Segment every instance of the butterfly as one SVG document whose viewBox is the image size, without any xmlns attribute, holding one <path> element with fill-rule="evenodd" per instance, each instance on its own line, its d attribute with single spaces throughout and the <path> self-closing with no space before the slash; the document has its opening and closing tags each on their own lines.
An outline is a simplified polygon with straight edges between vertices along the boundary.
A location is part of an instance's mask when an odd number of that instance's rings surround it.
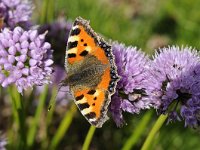
<svg viewBox="0 0 200 150">
<path fill-rule="evenodd" d="M 65 68 L 67 73 L 67 77 L 64 82 L 69 86 L 71 94 L 73 95 L 75 104 L 76 104 L 83 116 L 87 119 L 90 124 L 99 128 L 101 127 L 108 118 L 107 113 L 109 105 L 111 101 L 111 97 L 115 92 L 116 85 L 120 78 L 117 73 L 117 69 L 111 47 L 108 43 L 105 42 L 103 38 L 93 31 L 93 30 L 90 26 L 88 21 L 78 16 L 75 20 L 69 35 L 67 46 L 65 61 Z"/>
</svg>

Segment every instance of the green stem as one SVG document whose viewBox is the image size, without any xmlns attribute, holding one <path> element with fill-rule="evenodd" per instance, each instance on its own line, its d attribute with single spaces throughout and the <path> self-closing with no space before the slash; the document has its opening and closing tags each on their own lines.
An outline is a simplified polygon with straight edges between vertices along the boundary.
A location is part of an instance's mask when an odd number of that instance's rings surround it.
<svg viewBox="0 0 200 150">
<path fill-rule="evenodd" d="M 130 150 L 137 142 L 139 138 L 140 140 L 140 138 L 144 132 L 144 131 L 148 124 L 150 120 L 153 113 L 152 111 L 148 111 L 144 116 L 140 122 L 138 123 L 136 131 L 135 129 L 134 129 L 131 136 L 130 136 L 124 145 L 122 149 L 123 150 Z"/>
<path fill-rule="evenodd" d="M 47 10 L 47 21 L 49 24 L 52 20 L 53 22 L 55 10 L 55 1 L 53 0 L 49 0 Z"/>
<path fill-rule="evenodd" d="M 74 115 L 76 111 L 76 106 L 73 104 L 69 110 L 70 111 L 67 111 L 65 116 L 60 125 L 58 128 L 58 129 L 54 136 L 50 145 L 50 149 L 49 147 L 50 150 L 55 150 L 61 140 L 66 133 L 72 121 Z"/>
<path fill-rule="evenodd" d="M 44 0 L 42 3 L 42 10 L 41 15 L 39 19 L 40 19 L 40 24 L 44 24 L 47 20 L 47 17 L 48 5 L 49 0 Z"/>
<path fill-rule="evenodd" d="M 25 112 L 22 99 L 20 95 L 15 87 L 10 87 L 9 86 L 8 91 L 11 97 L 12 103 L 12 107 L 15 123 L 16 123 L 18 132 L 20 137 L 16 140 L 19 140 L 19 145 L 17 147 L 20 149 L 25 149 L 26 147 L 26 136 L 25 129 L 26 131 L 25 127 L 26 129 L 25 122 Z"/>
<path fill-rule="evenodd" d="M 19 122 L 19 117 L 17 109 L 18 108 L 17 103 L 17 101 L 15 101 L 15 96 L 14 95 L 11 87 L 8 87 L 8 91 L 11 98 L 12 110 L 15 122 L 17 126 L 18 129 L 20 123 Z"/>
<path fill-rule="evenodd" d="M 60 92 L 56 90 L 58 89 L 55 87 L 53 87 L 52 92 L 51 98 L 49 104 L 49 106 L 48 107 L 50 106 L 51 108 L 50 109 L 48 108 L 47 118 L 46 116 L 47 120 L 46 118 L 47 122 L 46 120 L 47 128 L 49 126 L 52 120 L 53 115 L 55 108 L 56 102 L 56 98 L 58 97 L 56 97 L 58 93 L 56 92 Z"/>
<path fill-rule="evenodd" d="M 45 102 L 48 91 L 48 87 L 47 84 L 44 88 L 44 90 L 41 94 L 38 101 L 39 102 L 37 107 L 35 115 L 31 124 L 31 126 L 28 132 L 27 141 L 28 146 L 30 149 L 33 145 L 37 129 L 39 125 L 40 118 L 42 113 L 42 111 L 44 107 Z"/>
<path fill-rule="evenodd" d="M 90 126 L 90 128 L 88 132 L 83 145 L 82 150 L 88 150 L 89 146 L 91 142 L 91 140 L 94 134 L 96 127 L 92 126 Z"/>
<path fill-rule="evenodd" d="M 49 130 L 48 130 L 53 119 L 52 120 L 55 109 L 55 105 L 57 104 L 55 104 L 57 92 L 57 88 L 54 86 L 52 89 L 52 93 L 51 98 L 49 102 L 49 106 L 51 106 L 51 107 L 50 111 L 48 107 L 48 109 L 46 118 L 45 123 L 45 127 L 44 131 L 45 129 L 44 134 L 45 134 L 43 139 L 42 140 L 42 149 L 47 149 L 47 148 L 49 144 Z"/>
<path fill-rule="evenodd" d="M 142 150 L 149 150 L 151 146 L 153 140 L 155 136 L 158 132 L 167 118 L 167 115 L 160 115 L 160 116 L 157 120 L 150 132 L 147 137 L 141 149 Z"/>
</svg>

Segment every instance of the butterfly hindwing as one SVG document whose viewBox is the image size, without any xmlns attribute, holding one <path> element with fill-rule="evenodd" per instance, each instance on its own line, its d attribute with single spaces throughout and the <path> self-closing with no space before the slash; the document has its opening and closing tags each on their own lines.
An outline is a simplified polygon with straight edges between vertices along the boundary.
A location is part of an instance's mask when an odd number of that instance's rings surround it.
<svg viewBox="0 0 200 150">
<path fill-rule="evenodd" d="M 75 102 L 77 106 L 81 112 L 89 122 L 97 127 L 101 127 L 108 118 L 107 116 L 108 106 L 111 100 L 111 96 L 115 91 L 116 85 L 119 78 L 116 67 L 114 61 L 114 57 L 112 53 L 111 46 L 105 42 L 102 38 L 95 33 L 90 26 L 88 21 L 78 17 L 75 21 L 70 33 L 68 40 L 66 55 L 66 61 L 65 65 L 68 75 L 67 81 L 71 90 L 71 91 L 74 96 Z"/>
<path fill-rule="evenodd" d="M 75 97 L 75 102 L 77 106 L 83 115 L 87 119 L 89 123 L 96 126 L 97 127 L 101 127 L 102 125 L 108 118 L 105 111 L 103 110 L 106 110 L 108 106 L 108 103 L 105 103 L 110 101 L 110 98 L 108 92 L 103 89 L 97 89 L 99 88 L 93 89 L 88 89 L 86 86 L 85 88 L 78 90 L 73 91 L 74 99 Z"/>
</svg>

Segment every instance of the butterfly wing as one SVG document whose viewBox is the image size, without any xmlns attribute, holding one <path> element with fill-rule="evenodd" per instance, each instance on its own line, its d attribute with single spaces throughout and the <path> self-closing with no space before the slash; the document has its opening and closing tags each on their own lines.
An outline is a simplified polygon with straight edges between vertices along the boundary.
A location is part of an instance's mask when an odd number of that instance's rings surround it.
<svg viewBox="0 0 200 150">
<path fill-rule="evenodd" d="M 73 91 L 73 94 L 75 98 L 75 102 L 79 109 L 83 115 L 88 121 L 91 124 L 97 127 L 102 127 L 103 123 L 108 119 L 106 112 L 107 114 L 107 108 L 109 104 L 110 100 L 110 96 L 107 90 L 97 88 L 95 89 L 84 88 L 84 89 L 77 90 Z"/>
<path fill-rule="evenodd" d="M 116 67 L 114 61 L 114 57 L 111 50 L 111 46 L 105 42 L 102 38 L 95 33 L 89 25 L 89 22 L 79 17 L 75 21 L 69 36 L 66 54 L 66 62 L 65 64 L 67 72 L 69 76 L 76 76 L 77 82 L 70 86 L 71 91 L 74 96 L 75 102 L 82 113 L 89 122 L 97 127 L 101 127 L 104 122 L 108 119 L 107 114 L 108 106 L 111 100 L 111 96 L 115 91 L 116 85 L 119 78 Z M 85 75 L 80 76 L 82 70 L 83 73 L 84 68 L 88 68 L 90 67 L 94 73 L 90 73 L 89 76 L 98 78 L 95 85 L 94 83 L 95 81 L 90 80 L 90 78 L 84 78 Z M 93 61 L 89 61 L 89 58 L 93 58 Z M 100 75 L 98 72 L 98 70 L 102 71 Z M 108 66 L 103 70 L 103 66 Z M 100 69 L 95 69 L 99 67 Z M 85 73 L 88 74 L 88 72 Z M 80 80 L 80 82 L 77 81 Z"/>
<path fill-rule="evenodd" d="M 68 65 L 73 65 L 74 63 L 82 61 L 85 57 L 89 54 L 96 56 L 101 62 L 105 64 L 109 64 L 110 63 L 108 58 L 106 57 L 108 56 L 112 58 L 113 58 L 112 54 L 111 53 L 111 46 L 105 43 L 103 39 L 96 34 L 89 25 L 89 21 L 83 19 L 79 17 L 75 20 L 75 21 L 71 31 L 69 35 L 67 47 L 65 63 L 66 65 L 66 69 L 70 71 Z M 104 49 L 107 51 L 109 52 L 105 52 Z M 112 63 L 114 63 L 113 60 Z"/>
</svg>

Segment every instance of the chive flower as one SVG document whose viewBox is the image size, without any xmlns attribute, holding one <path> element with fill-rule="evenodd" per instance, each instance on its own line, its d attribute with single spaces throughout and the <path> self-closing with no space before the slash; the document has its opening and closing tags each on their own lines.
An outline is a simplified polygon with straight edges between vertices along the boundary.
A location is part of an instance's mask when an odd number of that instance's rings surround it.
<svg viewBox="0 0 200 150">
<path fill-rule="evenodd" d="M 53 70 L 52 66 L 53 62 L 52 57 L 52 52 L 51 45 L 47 42 L 45 42 L 45 34 L 38 34 L 37 30 L 24 31 L 21 27 L 17 27 L 12 31 L 5 27 L 0 34 L 0 83 L 2 87 L 6 87 L 11 84 L 15 84 L 17 88 L 19 93 L 21 93 L 29 87 L 33 87 L 33 85 L 41 85 L 50 83 L 50 80 L 49 80 Z"/>
<path fill-rule="evenodd" d="M 12 30 L 15 27 L 20 25 L 24 27 L 25 28 L 27 28 L 27 26 L 30 26 L 30 21 L 32 14 L 33 7 L 31 2 L 29 2 L 26 0 L 0 0 L 0 18 L 3 19 L 3 26 L 6 27 L 10 27 Z"/>
<path fill-rule="evenodd" d="M 112 46 L 114 57 L 115 55 L 115 62 L 118 69 L 118 73 L 121 78 L 117 85 L 116 92 L 112 97 L 111 103 L 110 106 L 110 110 L 113 118 L 117 125 L 117 126 L 121 126 L 124 122 L 123 116 L 122 113 L 124 112 L 128 112 L 134 114 L 139 114 L 142 109 L 149 109 L 152 105 L 154 102 L 150 101 L 147 96 L 145 86 L 145 82 L 148 77 L 148 72 L 147 70 L 149 66 L 150 60 L 143 52 L 139 50 L 135 47 L 127 47 L 123 44 L 120 44 L 115 42 Z"/>
<path fill-rule="evenodd" d="M 168 114 L 168 122 L 179 121 L 184 120 L 186 126 L 197 128 L 200 124 L 200 90 L 199 92 L 200 86 L 200 58 L 198 52 L 190 47 L 183 47 L 174 46 L 161 49 L 156 54 L 149 70 L 151 76 L 146 84 L 148 88 L 147 93 L 150 97 L 152 99 L 159 101 L 160 103 L 157 108 L 159 113 Z"/>
</svg>

